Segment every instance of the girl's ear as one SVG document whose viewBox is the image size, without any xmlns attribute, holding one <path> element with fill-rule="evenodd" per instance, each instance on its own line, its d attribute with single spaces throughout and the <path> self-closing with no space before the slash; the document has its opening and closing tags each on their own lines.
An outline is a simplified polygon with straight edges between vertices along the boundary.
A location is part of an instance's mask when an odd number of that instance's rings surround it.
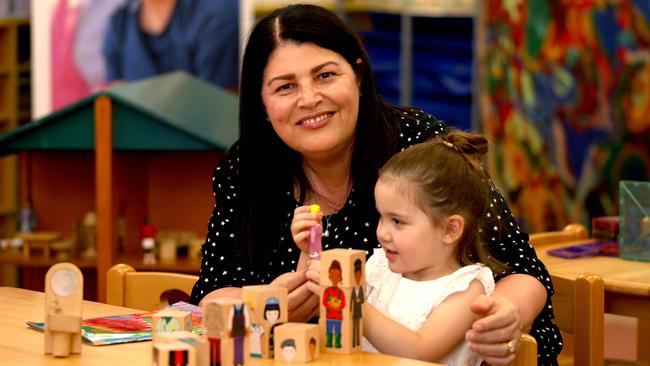
<svg viewBox="0 0 650 366">
<path fill-rule="evenodd" d="M 443 239 L 446 244 L 453 244 L 457 242 L 461 237 L 464 231 L 464 219 L 461 215 L 455 214 L 448 217 L 446 221 L 445 229 Z"/>
</svg>

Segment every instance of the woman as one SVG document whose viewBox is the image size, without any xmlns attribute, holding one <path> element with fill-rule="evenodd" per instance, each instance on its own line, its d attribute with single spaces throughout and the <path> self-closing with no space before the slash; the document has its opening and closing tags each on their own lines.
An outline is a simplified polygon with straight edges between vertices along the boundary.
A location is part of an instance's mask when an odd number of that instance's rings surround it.
<svg viewBox="0 0 650 366">
<path fill-rule="evenodd" d="M 209 225 L 209 232 L 202 249 L 203 259 L 200 277 L 192 292 L 192 302 L 197 303 L 205 297 L 239 296 L 239 286 L 262 283 L 288 286 L 290 319 L 302 322 L 318 314 L 318 300 L 308 288 L 305 270 L 294 272 L 300 254 L 292 239 L 290 227 L 294 208 L 306 204 L 319 204 L 324 214 L 323 248 L 349 247 L 363 249 L 369 254 L 379 246 L 375 234 L 378 219 L 373 194 L 379 168 L 395 153 L 445 131 L 445 125 L 429 114 L 413 109 L 400 109 L 382 102 L 377 95 L 368 57 L 358 37 L 338 18 L 320 7 L 309 5 L 294 5 L 276 10 L 260 21 L 252 31 L 244 54 L 240 90 L 240 138 L 226 153 L 216 168 L 213 180 L 216 204 Z M 499 365 L 512 361 L 522 327 L 530 326 L 539 343 L 540 364 L 554 364 L 561 347 L 559 332 L 552 322 L 550 299 L 552 289 L 547 272 L 527 242 L 527 235 L 519 230 L 505 202 L 487 177 L 490 195 L 489 214 L 482 228 L 483 238 L 491 254 L 515 270 L 496 275 L 497 285 L 493 297 L 482 296 L 472 304 L 472 309 L 480 318 L 466 334 L 470 347 L 489 363 Z"/>
</svg>

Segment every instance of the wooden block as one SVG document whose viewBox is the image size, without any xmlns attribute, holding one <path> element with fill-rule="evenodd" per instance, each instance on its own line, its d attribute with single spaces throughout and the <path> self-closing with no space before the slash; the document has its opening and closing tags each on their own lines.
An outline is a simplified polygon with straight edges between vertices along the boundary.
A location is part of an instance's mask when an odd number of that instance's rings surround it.
<svg viewBox="0 0 650 366">
<path fill-rule="evenodd" d="M 321 286 L 322 291 L 319 317 L 320 339 L 320 347 L 321 351 L 329 353 L 340 353 L 347 354 L 361 350 L 360 344 L 363 335 L 361 314 L 354 312 L 361 310 L 363 303 L 359 304 L 358 308 L 354 305 L 353 294 L 354 288 L 328 287 Z"/>
<path fill-rule="evenodd" d="M 365 285 L 365 251 L 361 250 L 339 249 L 331 249 L 321 253 L 321 275 L 320 282 L 321 286 L 333 286 L 333 280 L 337 281 L 336 285 L 345 288 L 360 285 Z"/>
<path fill-rule="evenodd" d="M 153 352 L 152 361 L 152 366 L 184 365 L 183 366 L 197 366 L 196 359 L 197 357 L 195 348 L 188 344 L 183 342 L 177 341 L 178 342 L 154 343 L 152 348 Z"/>
<path fill-rule="evenodd" d="M 273 358 L 273 331 L 276 325 L 284 323 L 288 321 L 288 293 L 287 288 L 269 285 L 242 286 L 242 296 L 252 310 L 251 320 L 252 326 L 250 351 L 251 350 L 250 356 L 254 358 Z"/>
<path fill-rule="evenodd" d="M 71 353 L 81 353 L 81 323 L 83 299 L 83 276 L 78 267 L 70 263 L 57 263 L 48 270 L 45 279 L 45 316 L 46 320 L 44 338 L 45 354 L 52 354 L 58 357 L 66 357 Z M 68 321 L 72 322 L 66 325 Z"/>
<path fill-rule="evenodd" d="M 194 348 L 196 357 L 196 366 L 210 366 L 210 345 L 207 338 L 198 335 L 189 331 L 178 331 L 176 332 L 163 332 L 158 334 L 157 344 L 160 343 L 171 343 L 180 342 L 185 343 Z"/>
<path fill-rule="evenodd" d="M 188 331 L 192 331 L 192 317 L 191 312 L 183 311 L 162 311 L 155 313 L 152 317 L 152 339 L 155 343 L 157 341 L 158 333 L 165 332 Z"/>
<path fill-rule="evenodd" d="M 274 334 L 275 351 L 274 360 L 279 361 L 302 363 L 306 363 L 319 358 L 319 349 L 318 345 L 319 333 L 319 328 L 317 324 L 297 323 L 285 323 L 276 327 Z"/>
<path fill-rule="evenodd" d="M 249 306 L 251 313 L 251 324 L 257 324 L 264 323 L 271 326 L 276 323 L 284 323 L 288 321 L 288 293 L 287 288 L 270 285 L 257 285 L 253 286 L 246 286 L 242 287 L 242 296 Z"/>
<path fill-rule="evenodd" d="M 249 351 L 250 315 L 246 303 L 241 299 L 213 299 L 204 301 L 203 310 L 203 323 L 210 346 L 211 360 L 221 359 L 221 366 L 226 366 L 243 364 Z"/>
</svg>

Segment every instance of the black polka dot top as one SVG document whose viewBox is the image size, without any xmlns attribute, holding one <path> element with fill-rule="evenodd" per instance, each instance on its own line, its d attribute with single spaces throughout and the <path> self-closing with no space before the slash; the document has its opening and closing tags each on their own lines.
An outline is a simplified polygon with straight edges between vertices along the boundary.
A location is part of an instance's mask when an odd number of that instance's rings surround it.
<svg viewBox="0 0 650 366">
<path fill-rule="evenodd" d="M 217 164 L 213 178 L 214 195 L 218 198 L 208 225 L 208 234 L 202 248 L 202 262 L 200 276 L 192 291 L 191 302 L 197 304 L 208 293 L 221 287 L 237 287 L 256 284 L 267 284 L 281 274 L 295 270 L 300 252 L 293 242 L 290 230 L 293 211 L 299 204 L 294 197 L 292 187 L 288 186 L 285 193 L 286 203 L 284 212 L 283 229 L 279 246 L 270 253 L 266 266 L 261 267 L 247 264 L 238 256 L 233 255 L 236 231 L 232 220 L 237 213 L 236 201 L 239 190 L 236 181 L 239 154 L 236 150 Z M 491 180 L 487 177 L 486 182 L 489 186 L 489 208 L 485 227 L 481 229 L 483 239 L 491 254 L 509 266 L 509 271 L 495 274 L 496 281 L 511 273 L 528 274 L 538 279 L 547 289 L 548 299 L 543 310 L 533 323 L 530 333 L 538 342 L 538 361 L 540 365 L 555 365 L 557 357 L 562 347 L 562 340 L 558 329 L 553 322 L 553 313 L 550 297 L 554 291 L 546 267 L 537 259 L 534 249 L 528 244 L 528 235 L 520 230 L 505 201 Z M 343 247 L 365 250 L 369 257 L 379 245 L 375 234 L 378 218 L 375 211 L 367 209 L 368 205 L 356 204 L 364 197 L 354 190 L 354 183 L 351 192 L 344 206 L 339 212 L 325 217 L 323 223 L 330 235 L 322 238 L 324 250 Z M 400 148 L 403 149 L 445 132 L 445 124 L 429 114 L 417 109 L 396 109 L 396 114 L 401 121 Z"/>
</svg>

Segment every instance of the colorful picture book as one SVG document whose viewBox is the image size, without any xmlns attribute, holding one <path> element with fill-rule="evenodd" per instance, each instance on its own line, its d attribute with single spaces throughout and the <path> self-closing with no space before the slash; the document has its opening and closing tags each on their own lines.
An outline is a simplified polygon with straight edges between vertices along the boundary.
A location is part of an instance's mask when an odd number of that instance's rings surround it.
<svg viewBox="0 0 650 366">
<path fill-rule="evenodd" d="M 156 311 L 137 314 L 119 315 L 90 318 L 82 320 L 82 327 L 81 331 L 83 340 L 87 343 L 94 345 L 103 345 L 143 341 L 151 340 L 152 335 L 151 330 L 152 316 Z M 185 302 L 178 302 L 168 306 L 165 310 L 175 310 L 192 312 L 193 333 L 202 334 L 201 322 L 202 316 L 202 308 Z M 27 325 L 32 328 L 40 331 L 44 331 L 44 323 L 27 321 Z"/>
</svg>

